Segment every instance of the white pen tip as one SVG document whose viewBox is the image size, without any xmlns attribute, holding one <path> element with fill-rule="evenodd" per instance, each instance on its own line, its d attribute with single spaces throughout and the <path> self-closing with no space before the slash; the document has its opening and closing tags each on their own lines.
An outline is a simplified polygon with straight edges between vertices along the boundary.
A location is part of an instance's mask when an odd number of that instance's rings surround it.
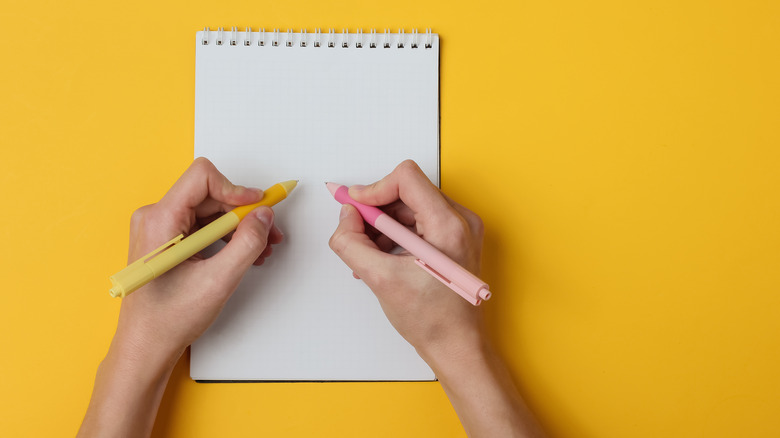
<svg viewBox="0 0 780 438">
<path fill-rule="evenodd" d="M 339 187 L 342 187 L 338 184 L 330 182 L 326 182 L 326 186 L 330 193 L 334 196 Z"/>
<path fill-rule="evenodd" d="M 277 183 L 283 187 L 284 191 L 288 194 L 297 186 L 298 182 L 298 180 L 291 180 L 279 183 Z"/>
</svg>

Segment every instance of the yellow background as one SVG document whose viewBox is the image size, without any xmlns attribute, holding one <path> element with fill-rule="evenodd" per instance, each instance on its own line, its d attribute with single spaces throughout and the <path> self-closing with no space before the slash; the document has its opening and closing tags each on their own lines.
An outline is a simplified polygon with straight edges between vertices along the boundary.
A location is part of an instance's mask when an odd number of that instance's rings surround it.
<svg viewBox="0 0 780 438">
<path fill-rule="evenodd" d="M 0 436 L 66 436 L 75 434 L 87 405 L 96 368 L 111 340 L 120 302 L 108 297 L 108 276 L 125 264 L 129 215 L 136 207 L 156 201 L 190 163 L 193 149 L 194 33 L 205 26 L 340 28 L 431 28 L 441 35 L 441 153 L 443 190 L 484 217 L 487 229 L 483 275 L 496 294 L 486 306 L 492 337 L 533 410 L 553 437 L 695 437 L 780 436 L 780 196 L 780 61 L 780 3 L 772 1 L 532 2 L 368 1 L 236 1 L 28 2 L 4 0 L 0 6 L 0 186 L 3 194 L 0 227 Z M 174 372 L 154 433 L 160 436 L 464 436 L 458 420 L 437 383 L 259 384 L 197 384 L 189 380 L 186 356 Z"/>
</svg>

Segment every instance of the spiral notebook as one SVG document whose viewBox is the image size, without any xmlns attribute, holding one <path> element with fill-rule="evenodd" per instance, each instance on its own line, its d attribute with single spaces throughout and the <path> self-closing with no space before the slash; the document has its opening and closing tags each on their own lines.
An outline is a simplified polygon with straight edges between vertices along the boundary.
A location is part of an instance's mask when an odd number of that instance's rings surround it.
<svg viewBox="0 0 780 438">
<path fill-rule="evenodd" d="M 431 370 L 389 323 L 369 287 L 352 277 L 351 270 L 329 249 L 328 240 L 337 226 L 340 207 L 325 187 L 326 180 L 349 185 L 377 181 L 405 159 L 414 159 L 436 185 L 439 180 L 439 39 L 437 34 L 410 32 L 258 31 L 233 29 L 229 31 L 199 31 L 196 37 L 195 156 L 207 156 L 234 183 L 263 188 L 283 180 L 298 179 L 300 183 L 288 199 L 274 207 L 278 227 L 285 233 L 284 243 L 273 247 L 273 255 L 261 266 L 250 270 L 213 325 L 192 347 L 190 377 L 200 381 L 415 381 L 436 379 Z M 218 251 L 220 243 L 208 250 Z"/>
</svg>

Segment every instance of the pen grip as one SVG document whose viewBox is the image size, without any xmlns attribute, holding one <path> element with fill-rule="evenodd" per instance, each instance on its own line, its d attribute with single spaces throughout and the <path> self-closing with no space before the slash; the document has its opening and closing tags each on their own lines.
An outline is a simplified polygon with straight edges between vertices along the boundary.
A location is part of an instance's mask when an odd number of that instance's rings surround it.
<svg viewBox="0 0 780 438">
<path fill-rule="evenodd" d="M 376 220 L 380 215 L 386 214 L 378 208 L 360 203 L 351 198 L 348 193 L 348 187 L 344 186 L 339 186 L 337 190 L 333 194 L 335 199 L 342 204 L 349 204 L 354 206 L 359 212 L 365 221 L 374 227 Z"/>
<path fill-rule="evenodd" d="M 232 210 L 239 220 L 243 219 L 247 214 L 256 208 L 263 206 L 271 207 L 275 205 L 279 202 L 285 199 L 287 195 L 287 191 L 282 184 L 275 184 L 264 191 L 264 195 L 260 202 L 252 204 L 237 207 Z"/>
</svg>

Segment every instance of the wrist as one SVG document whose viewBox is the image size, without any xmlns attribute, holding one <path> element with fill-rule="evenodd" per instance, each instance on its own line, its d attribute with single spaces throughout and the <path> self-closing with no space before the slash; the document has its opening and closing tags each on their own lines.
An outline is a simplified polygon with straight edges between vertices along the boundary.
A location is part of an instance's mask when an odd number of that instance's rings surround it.
<svg viewBox="0 0 780 438">
<path fill-rule="evenodd" d="M 98 367 L 92 398 L 80 430 L 79 436 L 110 436 L 127 435 L 129 431 L 135 431 L 140 436 L 148 436 L 151 432 L 158 407 L 173 368 L 181 354 L 174 351 L 154 348 L 132 333 L 118 328 L 109 348 L 107 355 Z"/>
<path fill-rule="evenodd" d="M 136 399 L 143 399 L 147 400 L 161 398 L 170 375 L 181 354 L 171 350 L 156 349 L 132 334 L 127 334 L 117 331 L 106 355 L 98 369 L 98 381 L 105 383 L 110 393 L 121 396 L 117 398 L 112 397 L 114 402 L 119 399 L 126 401 Z M 124 409 L 121 405 L 114 408 Z"/>
<path fill-rule="evenodd" d="M 441 348 L 424 358 L 431 367 L 453 406 L 468 436 L 528 436 L 541 437 L 544 433 L 519 394 L 508 371 L 487 340 L 483 338 L 477 342 L 465 342 L 461 345 Z"/>
<path fill-rule="evenodd" d="M 124 370 L 136 374 L 159 374 L 172 370 L 176 363 L 183 353 L 186 347 L 171 344 L 158 340 L 159 334 L 147 333 L 142 328 L 124 326 L 120 324 L 111 343 L 105 362 L 111 359 Z"/>
<path fill-rule="evenodd" d="M 160 384 L 164 386 L 170 373 L 183 352 L 185 348 L 171 342 L 165 338 L 165 333 L 143 318 L 131 317 L 120 312 L 120 317 L 115 334 L 112 340 L 107 354 L 100 366 L 99 372 L 112 373 L 111 380 L 118 382 L 127 381 L 135 381 L 139 386 L 152 387 Z"/>
<path fill-rule="evenodd" d="M 177 333 L 176 326 L 170 324 L 159 311 L 143 307 L 139 308 L 126 306 L 130 302 L 124 303 L 120 313 L 116 331 L 109 350 L 109 354 L 119 355 L 131 364 L 138 360 L 142 363 L 154 364 L 157 368 L 169 364 L 173 366 L 187 347 L 185 343 L 178 340 L 182 337 Z"/>
<path fill-rule="evenodd" d="M 470 331 L 439 342 L 430 343 L 422 348 L 418 348 L 418 353 L 432 369 L 440 381 L 451 376 L 455 378 L 460 375 L 467 374 L 468 370 L 487 363 L 489 355 L 489 350 L 486 341 L 480 332 Z"/>
</svg>

